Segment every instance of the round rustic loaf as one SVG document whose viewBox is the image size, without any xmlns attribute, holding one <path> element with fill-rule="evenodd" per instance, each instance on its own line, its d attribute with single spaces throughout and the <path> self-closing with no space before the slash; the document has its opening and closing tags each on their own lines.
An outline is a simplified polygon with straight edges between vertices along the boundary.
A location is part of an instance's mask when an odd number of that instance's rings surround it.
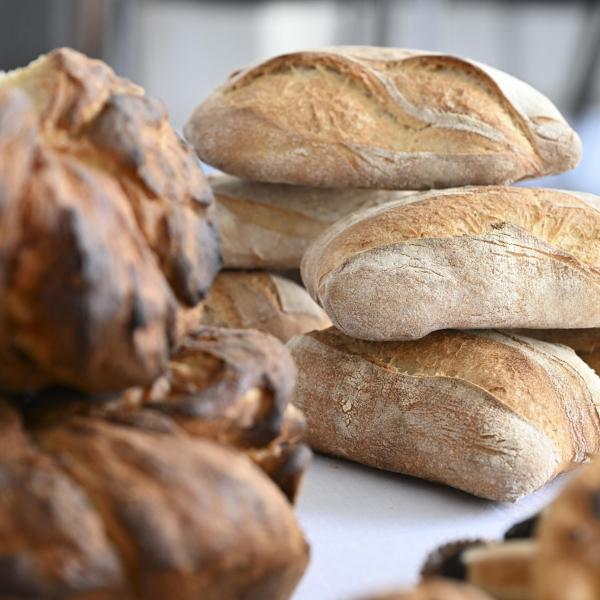
<svg viewBox="0 0 600 600">
<path fill-rule="evenodd" d="M 334 47 L 282 55 L 236 72 L 195 109 L 184 131 L 202 160 L 226 172 L 250 180 L 322 187 L 364 187 L 382 189 L 424 189 L 455 186 L 500 184 L 567 170 L 577 165 L 582 150 L 579 138 L 548 99 L 525 83 L 491 67 L 449 55 L 390 48 L 360 47 Z"/>
<path fill-rule="evenodd" d="M 308 549 L 288 500 L 294 500 L 309 453 L 299 441 L 304 427 L 300 413 L 287 405 L 293 385 L 294 365 L 284 346 L 272 337 L 256 332 L 203 328 L 186 339 L 171 359 L 167 373 L 150 388 L 132 389 L 117 396 L 92 399 L 57 389 L 32 399 L 0 399 L 0 559 L 0 594 L 18 600 L 78 598 L 137 600 L 162 600 L 169 597 L 185 600 L 288 599 L 307 565 Z"/>
<path fill-rule="evenodd" d="M 555 501 L 542 513 L 537 531 L 538 549 L 534 565 L 532 597 L 538 600 L 562 600 L 568 598 L 579 599 L 596 598 L 600 597 L 600 461 L 596 458 L 571 481 L 567 485 Z"/>
<path fill-rule="evenodd" d="M 162 104 L 146 96 L 141 88 L 116 76 L 106 64 L 62 48 L 38 59 L 26 68 L 0 76 L 0 225 L 6 234 L 0 243 L 0 387 L 11 390 L 30 390 L 57 383 L 92 392 L 116 390 L 131 385 L 150 383 L 164 370 L 174 335 L 174 314 L 178 302 L 193 306 L 204 297 L 220 265 L 217 234 L 212 220 L 212 193 L 190 148 L 171 130 Z"/>
</svg>

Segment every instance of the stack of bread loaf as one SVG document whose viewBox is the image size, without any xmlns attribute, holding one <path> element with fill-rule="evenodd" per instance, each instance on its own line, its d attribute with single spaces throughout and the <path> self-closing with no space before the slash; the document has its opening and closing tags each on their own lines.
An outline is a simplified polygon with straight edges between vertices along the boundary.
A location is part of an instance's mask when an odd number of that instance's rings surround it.
<svg viewBox="0 0 600 600">
<path fill-rule="evenodd" d="M 302 279 L 310 295 L 325 311 L 335 327 L 298 336 L 288 342 L 299 371 L 294 403 L 308 416 L 308 439 L 315 449 L 385 469 L 438 481 L 493 500 L 515 500 L 600 450 L 600 379 L 571 349 L 554 342 L 567 342 L 592 364 L 600 323 L 600 200 L 588 194 L 539 188 L 509 187 L 515 181 L 561 172 L 574 167 L 580 158 L 580 140 L 550 101 L 527 84 L 491 67 L 447 55 L 382 48 L 340 47 L 283 55 L 235 73 L 197 108 L 186 127 L 186 135 L 202 160 L 232 175 L 216 180 L 226 264 L 230 267 L 291 269 L 301 264 Z"/>
<path fill-rule="evenodd" d="M 166 600 L 288 599 L 307 565 L 308 548 L 291 506 L 311 451 L 300 443 L 304 425 L 301 413 L 289 404 L 296 370 L 287 349 L 279 340 L 259 332 L 191 326 L 177 314 L 204 299 L 221 264 L 212 194 L 191 148 L 171 130 L 163 107 L 137 86 L 116 76 L 106 64 L 65 49 L 47 54 L 24 69 L 0 75 L 0 525 L 0 597 L 18 600 Z"/>
</svg>

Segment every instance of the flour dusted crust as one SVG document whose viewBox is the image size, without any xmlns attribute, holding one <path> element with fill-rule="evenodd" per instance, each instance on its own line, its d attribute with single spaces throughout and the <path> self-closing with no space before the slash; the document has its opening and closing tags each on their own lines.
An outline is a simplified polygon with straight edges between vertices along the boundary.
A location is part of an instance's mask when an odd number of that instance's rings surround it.
<svg viewBox="0 0 600 600">
<path fill-rule="evenodd" d="M 284 342 L 296 335 L 317 329 L 323 329 L 332 325 L 324 311 L 314 302 L 304 288 L 289 279 L 263 271 L 223 271 L 217 277 L 204 303 L 197 309 L 192 309 L 196 323 L 218 327 L 243 328 L 256 329 L 273 335 Z M 183 315 L 185 319 L 194 320 L 190 315 Z"/>
<path fill-rule="evenodd" d="M 23 68 L 0 76 L 0 215 L 2 230 L 12 232 L 0 242 L 0 377 L 3 389 L 28 390 L 59 383 L 92 392 L 111 391 L 132 385 L 149 383 L 163 371 L 174 336 L 173 323 L 177 301 L 190 306 L 202 299 L 221 263 L 212 213 L 212 194 L 192 151 L 171 129 L 162 104 L 146 96 L 141 88 L 116 76 L 107 65 L 68 49 L 58 49 Z"/>
<path fill-rule="evenodd" d="M 314 299 L 322 306 L 337 327 L 349 335 L 370 340 L 415 339 L 435 330 L 449 328 L 592 328 L 600 325 L 600 213 L 596 208 L 598 200 L 589 195 L 557 190 L 487 186 L 427 192 L 411 197 L 411 203 L 394 203 L 358 212 L 333 225 L 314 242 L 306 253 L 301 268 L 303 281 Z"/>
<path fill-rule="evenodd" d="M 353 189 L 336 190 L 249 181 L 226 175 L 220 175 L 209 178 L 215 197 L 225 268 L 271 269 L 280 270 L 299 268 L 302 256 L 312 241 L 328 227 L 354 211 L 406 198 L 408 202 L 412 192 L 400 191 Z"/>
<path fill-rule="evenodd" d="M 581 152 L 580 140 L 548 99 L 525 83 L 495 69 L 468 60 L 447 55 L 388 48 L 360 47 L 332 47 L 279 56 L 235 73 L 196 108 L 184 131 L 203 160 L 235 176 L 260 181 L 327 187 L 367 187 L 383 189 L 421 189 L 452 186 L 498 184 L 567 170 L 577 165 Z"/>
<path fill-rule="evenodd" d="M 288 344 L 299 370 L 294 401 L 307 417 L 308 430 L 307 439 L 314 449 L 380 468 L 438 481 L 482 497 L 500 501 L 514 500 L 544 485 L 558 473 L 572 467 L 600 449 L 599 425 L 600 380 L 569 348 L 493 331 L 438 331 L 419 341 L 378 343 L 355 340 L 332 328 L 295 337 Z"/>
</svg>

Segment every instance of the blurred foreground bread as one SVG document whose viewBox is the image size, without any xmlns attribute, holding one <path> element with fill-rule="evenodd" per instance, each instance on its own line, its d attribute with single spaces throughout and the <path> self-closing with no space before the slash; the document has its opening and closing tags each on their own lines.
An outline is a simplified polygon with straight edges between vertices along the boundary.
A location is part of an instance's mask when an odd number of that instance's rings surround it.
<svg viewBox="0 0 600 600">
<path fill-rule="evenodd" d="M 217 277 L 205 301 L 199 307 L 182 312 L 179 316 L 181 329 L 200 324 L 241 329 L 256 329 L 273 335 L 284 342 L 296 335 L 317 329 L 324 329 L 331 325 L 330 320 L 320 307 L 312 300 L 304 288 L 292 281 L 283 277 L 262 271 L 222 271 Z"/>
<path fill-rule="evenodd" d="M 116 76 L 108 66 L 66 48 L 49 53 L 25 68 L 0 76 L 0 225 L 6 234 L 0 243 L 0 379 L 2 389 L 29 390 L 57 383 L 92 392 L 117 390 L 130 385 L 149 383 L 164 370 L 174 335 L 174 319 L 177 302 L 192 306 L 203 298 L 221 264 L 212 213 L 212 193 L 190 148 L 172 131 L 162 104 L 146 96 L 141 88 Z"/>
<path fill-rule="evenodd" d="M 569 348 L 495 331 L 439 331 L 419 341 L 378 343 L 355 340 L 332 328 L 295 337 L 287 344 L 299 368 L 294 401 L 308 419 L 307 441 L 314 449 L 379 468 L 437 481 L 485 498 L 510 502 L 540 487 L 562 471 L 567 470 L 600 449 L 600 380 Z"/>
<path fill-rule="evenodd" d="M 356 213 L 330 227 L 311 245 L 302 262 L 302 279 L 314 299 L 321 304 L 335 326 L 348 335 L 373 340 L 416 339 L 441 328 L 583 328 L 600 326 L 600 199 L 589 194 L 545 189 L 488 186 L 425 192 L 409 203 L 393 203 Z"/>
<path fill-rule="evenodd" d="M 537 530 L 537 539 L 538 549 L 533 569 L 534 600 L 584 600 L 600 598 L 600 459 L 595 459 L 572 480 L 566 486 L 557 499 L 542 513 Z"/>
<path fill-rule="evenodd" d="M 209 178 L 215 197 L 219 226 L 221 234 L 223 258 L 225 268 L 271 269 L 280 270 L 299 268 L 302 257 L 309 244 L 330 225 L 356 210 L 410 197 L 411 192 L 356 189 L 332 190 L 291 185 L 262 183 L 239 179 L 225 174 Z"/>
<path fill-rule="evenodd" d="M 28 400 L 0 401 L 0 565 L 0 596 L 18 600 L 80 598 L 138 600 L 193 600 L 288 599 L 306 566 L 309 551 L 287 499 L 294 499 L 309 454 L 299 441 L 304 430 L 300 413 L 287 405 L 293 385 L 294 367 L 286 348 L 275 339 L 259 332 L 204 328 L 187 338 L 170 361 L 168 372 L 149 389 L 133 389 L 116 397 L 96 400 L 59 390 Z"/>
<path fill-rule="evenodd" d="M 421 572 L 425 584 L 432 584 L 442 578 L 450 578 L 464 582 L 488 593 L 497 600 L 594 600 L 600 597 L 600 512 L 598 499 L 600 495 L 600 461 L 597 457 L 567 483 L 556 499 L 540 513 L 510 528 L 505 534 L 503 540 L 466 540 L 447 543 L 430 554 Z"/>
<path fill-rule="evenodd" d="M 600 328 L 591 328 L 589 329 L 554 329 L 550 330 L 538 329 L 530 329 L 516 330 L 515 333 L 553 343 L 559 343 L 571 347 L 586 364 L 600 374 Z"/>
<path fill-rule="evenodd" d="M 174 433 L 141 430 L 91 417 L 75 416 L 58 425 L 26 430 L 16 410 L 4 401 L 0 403 L 1 418 L 0 457 L 0 529 L 2 568 L 0 579 L 1 596 L 15 600 L 85 598 L 104 600 L 161 600 L 165 598 L 222 600 L 288 598 L 307 563 L 307 547 L 288 502 L 278 489 L 243 455 L 214 442 Z"/>
<path fill-rule="evenodd" d="M 457 186 L 499 184 L 564 171 L 576 166 L 581 154 L 580 140 L 547 98 L 525 83 L 491 67 L 453 56 L 388 48 L 360 47 L 333 47 L 279 56 L 235 73 L 196 108 L 184 130 L 202 160 L 230 174 L 251 180 L 326 187 L 365 187 L 383 189 L 422 189 Z"/>
</svg>

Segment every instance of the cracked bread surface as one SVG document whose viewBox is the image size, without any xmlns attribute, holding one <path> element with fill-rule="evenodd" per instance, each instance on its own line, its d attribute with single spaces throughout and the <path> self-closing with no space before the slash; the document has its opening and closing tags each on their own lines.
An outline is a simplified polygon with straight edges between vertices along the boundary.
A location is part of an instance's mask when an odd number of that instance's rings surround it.
<svg viewBox="0 0 600 600">
<path fill-rule="evenodd" d="M 282 55 L 235 73 L 195 109 L 184 131 L 202 159 L 228 173 L 252 180 L 324 187 L 364 187 L 386 189 L 426 189 L 476 184 L 483 185 L 496 184 L 566 170 L 576 165 L 581 154 L 580 140 L 550 101 L 527 84 L 493 68 L 453 56 L 401 49 L 339 46 Z"/>
<path fill-rule="evenodd" d="M 598 299 L 600 279 L 600 215 L 598 198 L 590 194 L 547 189 L 486 186 L 426 192 L 412 196 L 410 203 L 393 203 L 355 213 L 335 224 L 314 241 L 304 256 L 301 267 L 303 281 L 314 299 L 322 305 L 336 327 L 355 337 L 374 340 L 415 339 L 440 328 L 577 328 L 597 326 L 600 322 Z"/>
</svg>

